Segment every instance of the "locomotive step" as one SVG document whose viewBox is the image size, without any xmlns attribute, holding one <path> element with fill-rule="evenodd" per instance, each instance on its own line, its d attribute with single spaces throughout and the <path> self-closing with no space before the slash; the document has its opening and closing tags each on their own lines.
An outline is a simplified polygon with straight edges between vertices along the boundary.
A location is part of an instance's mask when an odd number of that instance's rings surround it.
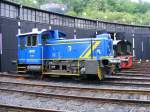
<svg viewBox="0 0 150 112">
<path fill-rule="evenodd" d="M 19 73 L 26 73 L 26 71 L 16 71 Z"/>
<path fill-rule="evenodd" d="M 27 68 L 25 67 L 16 67 L 19 68 Z"/>
<path fill-rule="evenodd" d="M 79 74 L 75 74 L 67 73 L 61 73 L 49 72 L 44 72 L 41 74 L 48 75 L 61 75 L 59 76 L 63 75 L 67 75 L 65 76 L 70 75 L 73 76 L 71 75 L 78 76 L 79 76 Z"/>
</svg>

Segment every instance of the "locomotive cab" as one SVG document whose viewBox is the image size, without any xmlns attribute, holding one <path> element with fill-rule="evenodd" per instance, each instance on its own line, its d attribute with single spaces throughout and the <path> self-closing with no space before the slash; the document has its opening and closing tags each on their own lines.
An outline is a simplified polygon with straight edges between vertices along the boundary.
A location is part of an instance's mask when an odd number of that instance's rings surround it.
<svg viewBox="0 0 150 112">
<path fill-rule="evenodd" d="M 50 43 L 51 41 L 58 40 L 63 40 L 66 36 L 64 33 L 60 32 L 57 30 L 50 30 L 42 32 L 41 36 L 42 42 L 41 44 L 44 45 L 47 43 Z"/>
<path fill-rule="evenodd" d="M 41 69 L 41 65 L 40 67 L 41 62 L 40 57 L 41 59 L 41 53 L 40 38 L 38 34 L 38 33 L 33 32 L 35 33 L 30 33 L 26 34 L 18 35 L 18 72 L 26 72 L 31 70 L 38 71 Z"/>
<path fill-rule="evenodd" d="M 18 41 L 18 64 L 17 68 L 19 73 L 25 73 L 29 71 L 36 72 L 41 72 L 42 68 L 42 62 L 44 58 L 43 56 L 43 52 L 44 46 L 46 43 L 57 39 L 58 40 L 62 40 L 65 36 L 66 35 L 62 33 L 57 30 L 50 30 L 46 31 L 42 30 L 43 31 L 38 31 L 35 29 L 33 29 L 33 31 L 29 33 L 25 33 L 23 34 L 17 35 Z"/>
</svg>

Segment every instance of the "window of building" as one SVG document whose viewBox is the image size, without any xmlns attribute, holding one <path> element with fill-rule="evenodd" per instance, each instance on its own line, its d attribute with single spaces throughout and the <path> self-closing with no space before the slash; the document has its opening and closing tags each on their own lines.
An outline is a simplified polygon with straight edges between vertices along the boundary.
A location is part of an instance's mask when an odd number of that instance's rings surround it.
<svg viewBox="0 0 150 112">
<path fill-rule="evenodd" d="M 12 18 L 16 18 L 18 15 L 18 11 L 16 6 L 9 5 L 4 3 L 2 3 L 0 4 L 1 6 L 0 5 L 1 11 L 1 16 L 9 17 Z"/>
<path fill-rule="evenodd" d="M 28 16 L 27 11 L 27 9 L 23 9 L 23 20 L 27 20 Z"/>
<path fill-rule="evenodd" d="M 54 23 L 52 24 L 57 25 L 61 24 L 60 23 L 60 19 L 59 21 L 60 17 L 59 15 L 53 15 L 53 19 L 52 17 Z"/>
<path fill-rule="evenodd" d="M 42 12 L 40 12 L 36 11 L 36 21 L 42 23 Z"/>
<path fill-rule="evenodd" d="M 18 10 L 16 6 L 10 6 L 10 17 L 13 18 L 17 18 L 18 14 Z"/>
<path fill-rule="evenodd" d="M 28 15 L 27 19 L 29 20 L 27 21 L 32 21 L 32 13 L 30 9 L 28 9 L 27 15 Z"/>
<path fill-rule="evenodd" d="M 74 27 L 74 19 L 72 18 L 68 18 L 68 22 L 67 20 L 68 24 L 69 27 Z"/>
<path fill-rule="evenodd" d="M 49 23 L 49 14 L 47 12 L 45 15 L 45 23 Z"/>
<path fill-rule="evenodd" d="M 15 13 L 13 12 L 15 11 L 13 6 L 10 6 L 10 17 L 13 18 Z"/>
<path fill-rule="evenodd" d="M 36 11 L 32 10 L 31 17 L 31 21 L 35 21 L 35 12 Z"/>
<path fill-rule="evenodd" d="M 5 11 L 4 4 L 2 3 L 0 4 L 1 6 L 1 16 L 5 16 Z"/>
<path fill-rule="evenodd" d="M 5 7 L 5 16 L 8 17 L 9 17 L 9 5 L 6 4 Z"/>
<path fill-rule="evenodd" d="M 42 13 L 42 23 L 45 23 L 46 21 L 46 14 L 44 13 Z"/>
<path fill-rule="evenodd" d="M 102 29 L 106 29 L 106 23 L 102 23 Z"/>
</svg>

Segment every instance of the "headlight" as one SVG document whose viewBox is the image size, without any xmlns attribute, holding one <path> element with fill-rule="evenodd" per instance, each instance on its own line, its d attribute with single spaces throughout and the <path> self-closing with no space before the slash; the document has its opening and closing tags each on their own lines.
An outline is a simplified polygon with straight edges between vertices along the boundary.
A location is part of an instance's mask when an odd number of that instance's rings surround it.
<svg viewBox="0 0 150 112">
<path fill-rule="evenodd" d="M 109 62 L 112 63 L 120 63 L 122 61 L 120 59 L 112 58 L 114 59 L 109 59 Z"/>
</svg>

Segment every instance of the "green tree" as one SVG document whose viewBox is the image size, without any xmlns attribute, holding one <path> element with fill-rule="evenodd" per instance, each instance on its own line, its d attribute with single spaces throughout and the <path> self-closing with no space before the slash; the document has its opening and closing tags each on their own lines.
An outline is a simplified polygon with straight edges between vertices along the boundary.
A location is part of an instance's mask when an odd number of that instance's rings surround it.
<svg viewBox="0 0 150 112">
<path fill-rule="evenodd" d="M 140 0 L 140 3 L 131 2 L 131 0 L 10 0 L 21 4 L 26 5 L 33 7 L 39 8 L 41 4 L 45 4 L 49 2 L 62 3 L 67 5 L 69 9 L 67 13 L 68 15 L 77 16 L 88 18 L 97 19 L 97 18 L 101 20 L 120 22 L 127 23 L 133 23 L 144 24 L 149 25 L 150 17 L 150 3 L 147 3 L 143 2 Z"/>
</svg>

